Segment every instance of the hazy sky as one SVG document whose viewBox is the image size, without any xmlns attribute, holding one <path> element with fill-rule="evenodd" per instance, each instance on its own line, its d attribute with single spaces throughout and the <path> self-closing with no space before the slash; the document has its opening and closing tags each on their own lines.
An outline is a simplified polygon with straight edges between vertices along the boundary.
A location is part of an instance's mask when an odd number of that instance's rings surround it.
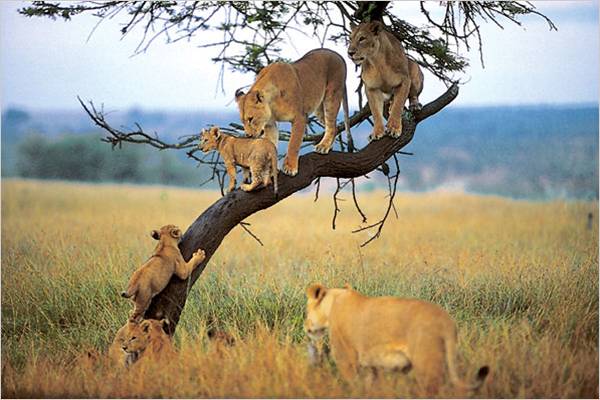
<svg viewBox="0 0 600 400">
<path fill-rule="evenodd" d="M 209 60 L 215 51 L 197 48 L 194 43 L 183 42 L 167 45 L 159 38 L 146 53 L 131 57 L 140 37 L 136 32 L 121 40 L 119 20 L 104 21 L 87 40 L 98 19 L 88 16 L 76 16 L 70 21 L 23 17 L 16 12 L 23 2 L 0 1 L 0 75 L 2 108 L 17 106 L 32 109 L 78 109 L 77 95 L 116 110 L 122 110 L 134 106 L 146 109 L 236 109 L 233 97 L 236 88 L 253 82 L 253 75 L 226 72 L 225 94 L 216 90 L 219 67 Z M 583 1 L 567 2 L 553 1 L 549 2 L 534 2 L 538 9 L 552 19 L 558 27 L 558 31 L 549 32 L 548 25 L 540 18 L 526 17 L 522 28 L 506 22 L 504 31 L 490 23 L 483 27 L 485 70 L 481 66 L 478 52 L 462 50 L 462 54 L 468 57 L 471 65 L 463 79 L 468 81 L 454 105 L 469 105 L 598 102 L 599 82 L 598 1 Z M 320 46 L 317 40 L 299 36 L 283 55 L 292 59 L 298 58 L 309 49 Z M 446 87 L 427 74 L 422 102 L 430 101 L 444 91 Z M 394 6 L 403 17 L 414 23 L 422 21 L 416 2 L 398 4 Z M 350 72 L 348 86 L 351 92 L 357 84 L 356 74 L 342 47 L 327 45 L 344 55 Z M 357 99 L 351 97 L 351 107 L 356 107 Z"/>
</svg>

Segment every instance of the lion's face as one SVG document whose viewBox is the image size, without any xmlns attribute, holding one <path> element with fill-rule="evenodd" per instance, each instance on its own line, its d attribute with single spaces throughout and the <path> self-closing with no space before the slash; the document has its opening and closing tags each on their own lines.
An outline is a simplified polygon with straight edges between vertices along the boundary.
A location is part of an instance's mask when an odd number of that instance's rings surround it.
<svg viewBox="0 0 600 400">
<path fill-rule="evenodd" d="M 200 135 L 200 141 L 198 146 L 204 153 L 217 149 L 219 141 L 221 136 L 220 131 L 217 127 L 213 127 L 208 130 L 204 129 Z"/>
<path fill-rule="evenodd" d="M 236 101 L 238 105 L 240 113 L 240 118 L 243 123 L 245 132 L 247 136 L 256 137 L 261 137 L 264 133 L 265 127 L 270 120 L 271 122 L 272 114 L 270 107 L 263 94 L 257 90 L 252 90 L 246 94 L 239 90 L 236 93 Z"/>
<path fill-rule="evenodd" d="M 348 54 L 351 60 L 357 65 L 361 65 L 366 60 L 370 58 L 378 52 L 380 47 L 379 36 L 384 28 L 382 23 L 377 21 L 353 25 L 350 37 L 350 43 L 348 49 Z"/>
<path fill-rule="evenodd" d="M 320 339 L 324 336 L 329 325 L 329 315 L 331 308 L 332 299 L 327 297 L 327 293 L 328 289 L 322 285 L 318 284 L 313 284 L 306 291 L 307 299 L 306 318 L 304 324 L 304 331 L 311 340 L 316 340 Z"/>
<path fill-rule="evenodd" d="M 148 319 L 136 324 L 131 324 L 126 334 L 122 349 L 128 354 L 133 354 L 137 356 L 144 351 L 151 342 L 156 339 L 168 339 L 168 335 L 164 332 L 165 325 L 169 323 L 166 319 L 160 320 Z"/>
</svg>

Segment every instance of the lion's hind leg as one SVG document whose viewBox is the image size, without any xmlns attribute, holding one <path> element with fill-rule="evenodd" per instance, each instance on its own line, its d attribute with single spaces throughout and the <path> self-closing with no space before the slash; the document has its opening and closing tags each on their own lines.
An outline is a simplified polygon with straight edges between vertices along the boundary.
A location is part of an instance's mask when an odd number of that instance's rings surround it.
<svg viewBox="0 0 600 400">
<path fill-rule="evenodd" d="M 134 309 L 130 315 L 129 320 L 132 321 L 137 321 L 139 322 L 150 305 L 153 295 L 150 287 L 143 288 L 139 287 L 135 297 L 135 305 Z"/>
<path fill-rule="evenodd" d="M 245 167 L 242 167 L 243 181 L 243 183 L 247 184 L 251 183 L 250 169 Z"/>
<path fill-rule="evenodd" d="M 324 109 L 325 128 L 325 133 L 321 141 L 315 146 L 315 151 L 322 154 L 327 154 L 330 150 L 336 137 L 337 133 L 336 121 L 337 117 L 344 93 L 343 90 L 344 86 L 337 88 L 330 82 L 326 90 L 325 97 L 322 104 Z"/>
<path fill-rule="evenodd" d="M 438 394 L 439 389 L 443 382 L 445 366 L 445 351 L 444 344 L 439 335 L 422 333 L 411 344 L 411 348 L 414 352 L 411 356 L 417 382 L 420 390 L 422 390 L 427 397 L 432 397 Z"/>
<path fill-rule="evenodd" d="M 250 168 L 252 179 L 251 183 L 247 184 L 242 184 L 240 187 L 242 190 L 247 192 L 251 191 L 255 189 L 261 184 L 262 180 L 262 175 L 263 175 L 262 171 L 256 168 L 256 167 L 252 167 Z"/>
</svg>

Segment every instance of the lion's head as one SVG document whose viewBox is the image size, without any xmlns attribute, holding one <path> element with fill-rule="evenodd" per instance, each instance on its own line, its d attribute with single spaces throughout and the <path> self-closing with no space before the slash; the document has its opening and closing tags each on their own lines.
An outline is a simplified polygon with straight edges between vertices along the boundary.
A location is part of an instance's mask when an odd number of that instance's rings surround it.
<svg viewBox="0 0 600 400">
<path fill-rule="evenodd" d="M 348 54 L 351 60 L 357 65 L 361 65 L 366 60 L 374 56 L 379 51 L 380 45 L 380 34 L 384 29 L 384 25 L 378 21 L 374 21 L 372 22 L 362 23 L 358 25 L 351 24 L 350 43 L 348 49 Z"/>
<path fill-rule="evenodd" d="M 219 142 L 221 138 L 221 134 L 218 127 L 212 127 L 208 130 L 204 129 L 200 135 L 200 142 L 198 146 L 204 153 L 217 149 Z"/>
<path fill-rule="evenodd" d="M 307 298 L 306 317 L 304 324 L 304 329 L 308 337 L 312 340 L 319 340 L 324 336 L 329 325 L 329 316 L 333 299 L 331 297 L 327 297 L 328 288 L 320 284 L 313 284 L 307 288 L 306 293 Z"/>
<path fill-rule="evenodd" d="M 239 108 L 241 121 L 243 122 L 244 128 L 246 135 L 253 137 L 259 137 L 264 134 L 265 126 L 272 120 L 272 111 L 264 94 L 259 90 L 250 90 L 246 95 L 243 91 L 238 89 L 236 92 L 236 101 Z"/>
<path fill-rule="evenodd" d="M 178 227 L 174 225 L 166 225 L 157 230 L 153 230 L 151 233 L 151 237 L 156 240 L 167 241 L 175 241 L 176 243 L 180 240 L 182 233 Z"/>
<path fill-rule="evenodd" d="M 165 331 L 168 327 L 169 321 L 166 319 L 159 320 L 147 319 L 139 323 L 131 323 L 126 333 L 122 348 L 124 352 L 136 359 L 148 348 L 154 346 L 155 348 L 157 344 L 161 345 L 166 342 L 170 342 L 170 338 Z"/>
</svg>

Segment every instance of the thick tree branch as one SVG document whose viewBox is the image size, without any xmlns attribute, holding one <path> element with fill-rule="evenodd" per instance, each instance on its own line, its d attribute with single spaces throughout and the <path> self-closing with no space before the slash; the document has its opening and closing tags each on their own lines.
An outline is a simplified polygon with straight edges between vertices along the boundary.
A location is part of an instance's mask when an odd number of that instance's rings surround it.
<svg viewBox="0 0 600 400">
<path fill-rule="evenodd" d="M 371 143 L 360 151 L 353 153 L 333 151 L 326 155 L 311 153 L 301 156 L 299 160 L 299 173 L 294 178 L 279 173 L 279 182 L 278 197 L 275 196 L 271 187 L 248 193 L 240 190 L 235 190 L 220 199 L 202 213 L 187 230 L 183 236 L 179 246 L 185 259 L 189 259 L 194 251 L 201 248 L 206 252 L 206 258 L 194 271 L 191 277 L 191 285 L 197 280 L 224 238 L 232 229 L 249 216 L 261 210 L 268 208 L 296 192 L 308 186 L 316 179 L 322 177 L 345 178 L 355 178 L 366 174 L 380 166 L 412 140 L 417 123 L 438 112 L 454 100 L 458 93 L 458 85 L 453 85 L 444 94 L 434 101 L 424 106 L 422 110 L 410 118 L 410 114 L 405 114 L 403 121 L 403 132 L 401 137 L 396 139 L 387 136 Z M 187 281 L 183 281 L 174 276 L 167 287 L 155 297 L 145 316 L 147 318 L 169 318 L 174 331 L 187 298 Z"/>
</svg>

